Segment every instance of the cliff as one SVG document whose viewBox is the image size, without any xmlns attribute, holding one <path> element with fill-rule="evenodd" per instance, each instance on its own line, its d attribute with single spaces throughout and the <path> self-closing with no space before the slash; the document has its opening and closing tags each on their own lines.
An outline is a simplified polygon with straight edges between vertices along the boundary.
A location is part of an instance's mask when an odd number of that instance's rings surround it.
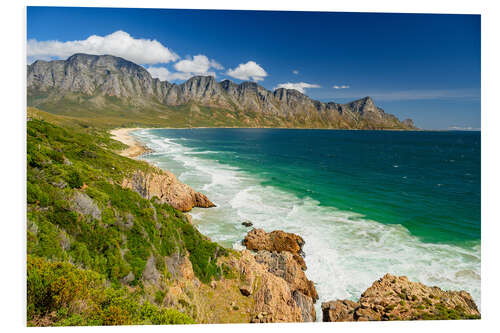
<svg viewBox="0 0 500 333">
<path fill-rule="evenodd" d="M 156 118 L 157 124 L 176 126 L 297 127 L 376 129 L 415 129 L 414 125 L 410 120 L 403 122 L 376 106 L 371 98 L 367 97 L 345 104 L 330 102 L 326 103 L 314 100 L 296 90 L 281 88 L 271 91 L 253 82 L 234 83 L 228 80 L 217 82 L 212 76 L 195 76 L 181 84 L 174 84 L 153 78 L 145 68 L 121 58 L 107 55 L 102 56 L 83 54 L 75 54 L 66 60 L 46 61 L 38 60 L 27 67 L 28 105 L 39 107 L 46 111 L 80 117 L 99 117 L 105 114 L 109 117 L 133 117 L 137 122 L 150 123 Z"/>
</svg>

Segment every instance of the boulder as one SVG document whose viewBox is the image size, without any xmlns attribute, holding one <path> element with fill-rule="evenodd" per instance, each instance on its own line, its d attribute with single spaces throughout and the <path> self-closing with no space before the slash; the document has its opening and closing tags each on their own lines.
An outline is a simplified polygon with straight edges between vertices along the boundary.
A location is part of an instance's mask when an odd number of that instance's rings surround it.
<svg viewBox="0 0 500 333">
<path fill-rule="evenodd" d="M 364 321 L 395 320 L 468 319 L 478 319 L 481 315 L 470 294 L 464 291 L 444 291 L 437 287 L 430 287 L 418 282 L 410 282 L 406 276 L 395 276 L 387 274 L 372 284 L 361 296 L 358 302 L 346 300 L 339 300 L 322 303 L 323 321 Z"/>
<path fill-rule="evenodd" d="M 272 252 L 272 251 L 281 252 L 285 251 L 290 252 L 303 270 L 307 269 L 303 256 L 304 255 L 302 248 L 305 243 L 301 236 L 291 233 L 287 233 L 280 230 L 274 231 L 267 233 L 262 229 L 257 229 L 253 228 L 246 236 L 243 241 L 243 245 L 250 250 L 257 251 L 264 250 Z"/>
</svg>

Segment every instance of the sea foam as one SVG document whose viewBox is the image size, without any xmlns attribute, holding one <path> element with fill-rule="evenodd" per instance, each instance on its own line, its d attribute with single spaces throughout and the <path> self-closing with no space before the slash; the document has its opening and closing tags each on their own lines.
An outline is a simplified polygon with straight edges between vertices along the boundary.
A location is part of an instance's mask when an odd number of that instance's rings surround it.
<svg viewBox="0 0 500 333">
<path fill-rule="evenodd" d="M 449 290 L 464 290 L 469 291 L 480 308 L 480 245 L 465 247 L 455 245 L 426 243 L 411 235 L 407 229 L 399 224 L 384 224 L 369 220 L 358 214 L 339 210 L 334 207 L 323 206 L 309 197 L 301 198 L 275 187 L 262 185 L 258 175 L 250 174 L 230 165 L 220 163 L 216 160 L 202 157 L 219 152 L 200 154 L 174 140 L 152 134 L 145 129 L 133 133 L 156 152 L 143 158 L 162 168 L 172 171 L 182 181 L 205 193 L 218 207 L 207 209 L 194 208 L 191 214 L 200 231 L 223 245 L 241 249 L 241 241 L 249 229 L 240 224 L 245 220 L 253 221 L 254 227 L 270 231 L 279 229 L 301 235 L 306 242 L 304 248 L 308 268 L 306 273 L 315 283 L 320 298 L 316 304 L 318 317 L 321 321 L 321 302 L 337 299 L 357 300 L 362 292 L 386 273 L 405 275 L 411 280 Z"/>
</svg>

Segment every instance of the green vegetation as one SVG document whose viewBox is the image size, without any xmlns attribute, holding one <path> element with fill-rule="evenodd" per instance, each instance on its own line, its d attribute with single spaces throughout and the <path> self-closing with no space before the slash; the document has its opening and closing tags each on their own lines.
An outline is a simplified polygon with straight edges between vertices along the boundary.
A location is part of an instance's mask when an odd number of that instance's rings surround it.
<svg viewBox="0 0 500 333">
<path fill-rule="evenodd" d="M 50 93 L 30 89 L 28 93 L 28 105 L 61 117 L 64 122 L 82 126 L 106 128 L 121 127 L 232 127 L 262 127 L 285 128 L 345 128 L 368 129 L 400 129 L 404 128 L 397 118 L 393 116 L 386 119 L 383 124 L 378 124 L 376 120 L 370 119 L 361 119 L 348 122 L 344 119 L 326 119 L 319 113 L 302 113 L 298 112 L 291 115 L 281 115 L 240 109 L 235 104 L 225 108 L 200 105 L 192 102 L 181 105 L 166 105 L 154 99 L 143 100 L 135 98 L 130 99 L 104 95 L 91 96 L 80 93 L 65 92 L 62 97 L 56 90 Z"/>
<path fill-rule="evenodd" d="M 90 270 L 80 269 L 71 264 L 62 262 L 50 262 L 45 259 L 28 256 L 27 269 L 27 289 L 28 293 L 27 304 L 28 326 L 80 326 L 103 325 L 158 324 L 190 324 L 194 323 L 190 317 L 175 310 L 157 306 L 148 302 L 139 303 L 138 298 L 132 293 L 127 292 L 125 288 L 118 288 L 106 287 L 106 280 L 102 275 Z"/>
<path fill-rule="evenodd" d="M 457 306 L 453 308 L 446 307 L 443 303 L 440 303 L 435 305 L 433 309 L 429 312 L 419 312 L 415 314 L 412 319 L 415 320 L 449 320 L 472 319 L 480 319 L 481 317 L 477 315 L 468 315 L 465 311 L 461 306 Z"/>
<path fill-rule="evenodd" d="M 273 115 L 256 112 L 202 106 L 191 103 L 177 106 L 167 106 L 153 100 L 147 100 L 141 105 L 111 96 L 101 96 L 93 97 L 82 94 L 70 93 L 52 98 L 45 93 L 38 93 L 32 90 L 28 96 L 28 105 L 58 116 L 53 117 L 68 124 L 91 127 L 107 128 L 120 127 L 216 127 L 289 127 L 293 124 L 287 124 L 287 120 Z M 311 127 L 305 116 L 302 121 L 293 121 L 295 127 Z M 316 126 L 325 127 L 323 123 L 319 122 Z"/>
<path fill-rule="evenodd" d="M 171 278 L 166 267 L 165 258 L 174 254 L 189 255 L 195 275 L 203 282 L 221 278 L 226 272 L 217 263 L 217 258 L 229 254 L 227 250 L 210 241 L 189 223 L 183 213 L 156 199 L 146 200 L 137 193 L 121 187 L 122 180 L 136 170 L 158 172 L 146 163 L 123 157 L 113 152 L 125 147 L 120 143 L 112 140 L 104 130 L 71 122 L 64 118 L 50 115 L 51 122 L 45 121 L 45 113 L 30 109 L 29 115 L 31 119 L 27 124 L 27 249 L 30 260 L 28 264 L 28 291 L 29 305 L 28 318 L 34 326 L 44 324 L 40 320 L 50 316 L 50 325 L 91 325 L 155 323 L 182 323 L 183 317 L 178 318 L 168 310 L 144 303 L 143 273 L 150 260 L 158 272 L 165 272 L 159 280 L 165 281 Z M 82 312 L 74 312 L 73 303 L 82 301 L 87 305 Z M 93 285 L 108 298 L 103 300 L 89 290 Z M 56 288 L 61 281 L 69 283 L 64 290 Z M 62 292 L 72 295 L 70 300 L 63 299 Z M 161 304 L 162 295 L 157 294 L 156 303 Z M 81 279 L 90 282 L 79 285 L 76 280 Z M 52 267 L 53 275 L 48 274 L 48 267 Z M 123 284 L 128 284 L 129 289 L 123 289 Z M 134 293 L 126 291 L 134 288 Z"/>
</svg>

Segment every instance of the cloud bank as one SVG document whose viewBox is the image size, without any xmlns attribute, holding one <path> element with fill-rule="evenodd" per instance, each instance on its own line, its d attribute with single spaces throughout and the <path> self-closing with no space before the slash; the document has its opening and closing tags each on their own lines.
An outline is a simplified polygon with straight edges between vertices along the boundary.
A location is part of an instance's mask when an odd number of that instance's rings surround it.
<svg viewBox="0 0 500 333">
<path fill-rule="evenodd" d="M 316 84 L 311 84 L 303 82 L 295 83 L 288 82 L 286 83 L 282 83 L 280 84 L 276 87 L 273 89 L 283 88 L 290 89 L 294 89 L 302 93 L 305 93 L 306 89 L 313 88 L 320 88 L 320 86 Z"/>
<path fill-rule="evenodd" d="M 264 79 L 268 75 L 266 71 L 254 61 L 249 61 L 244 64 L 240 64 L 234 69 L 229 69 L 226 73 L 227 75 L 237 79 L 244 80 L 260 81 Z"/>
<path fill-rule="evenodd" d="M 167 68 L 159 66 L 148 66 L 150 67 L 145 67 L 151 75 L 153 78 L 157 78 L 163 81 L 185 80 L 186 80 L 193 76 L 191 73 L 175 72 L 170 72 Z"/>
<path fill-rule="evenodd" d="M 336 89 L 346 89 L 351 87 L 348 85 L 334 85 L 333 88 Z"/>
<path fill-rule="evenodd" d="M 210 71 L 211 68 L 215 69 L 220 70 L 224 69 L 224 67 L 214 60 L 210 60 L 204 55 L 195 55 L 192 59 L 185 59 L 178 62 L 173 66 L 178 72 L 183 73 L 189 73 L 190 76 L 199 75 L 210 75 L 215 77 L 216 75 L 214 71 Z"/>
<path fill-rule="evenodd" d="M 210 60 L 204 55 L 196 55 L 196 56 L 179 61 L 173 66 L 178 72 L 170 72 L 167 68 L 160 66 L 151 66 L 146 68 L 154 78 L 158 78 L 163 81 L 186 80 L 196 75 L 211 76 L 217 77 L 215 71 L 209 69 L 220 70 L 224 69 L 224 67 L 214 60 Z"/>
<path fill-rule="evenodd" d="M 102 55 L 106 54 L 121 57 L 133 62 L 140 64 L 146 64 L 167 63 L 179 59 L 179 56 L 156 40 L 134 38 L 126 32 L 120 30 L 105 36 L 93 35 L 84 40 L 79 40 L 63 42 L 57 41 L 38 41 L 35 39 L 28 40 L 27 45 L 27 56 L 32 59 L 46 59 L 57 58 L 64 59 L 76 53 L 84 53 Z"/>
</svg>

